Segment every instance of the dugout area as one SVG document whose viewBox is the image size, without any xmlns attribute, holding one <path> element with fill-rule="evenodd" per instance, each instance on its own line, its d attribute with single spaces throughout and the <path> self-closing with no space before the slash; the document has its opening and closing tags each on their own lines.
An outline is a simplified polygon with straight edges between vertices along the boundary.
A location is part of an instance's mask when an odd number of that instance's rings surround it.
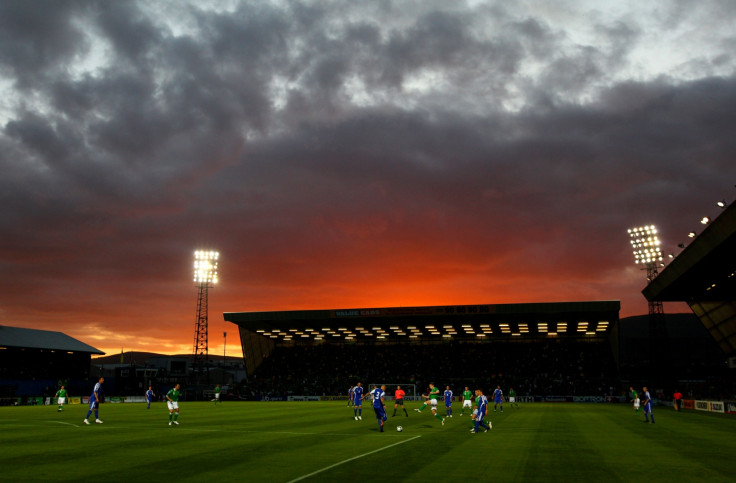
<svg viewBox="0 0 736 483">
<path fill-rule="evenodd" d="M 420 345 L 471 343 L 479 350 L 485 343 L 490 350 L 492 344 L 529 341 L 537 343 L 557 341 L 606 343 L 616 358 L 618 353 L 618 342 L 615 329 L 619 321 L 620 301 L 586 301 L 548 303 L 457 305 L 410 307 L 365 308 L 268 312 L 226 312 L 223 319 L 238 325 L 247 374 L 252 374 L 280 347 L 309 347 L 329 345 L 402 345 L 415 346 Z"/>
</svg>

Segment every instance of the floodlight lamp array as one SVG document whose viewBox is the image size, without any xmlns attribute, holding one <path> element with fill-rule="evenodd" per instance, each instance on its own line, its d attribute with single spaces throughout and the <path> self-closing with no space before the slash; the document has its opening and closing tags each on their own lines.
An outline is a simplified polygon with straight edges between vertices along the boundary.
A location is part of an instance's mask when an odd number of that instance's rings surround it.
<svg viewBox="0 0 736 483">
<path fill-rule="evenodd" d="M 662 253 L 660 246 L 661 243 L 657 235 L 657 229 L 653 224 L 648 226 L 638 227 L 629 229 L 630 241 L 632 246 L 635 263 L 655 263 L 663 260 Z"/>
<path fill-rule="evenodd" d="M 218 265 L 219 253 L 215 251 L 198 250 L 194 252 L 194 283 L 218 283 Z"/>
<path fill-rule="evenodd" d="M 556 337 L 568 333 L 579 336 L 584 335 L 588 336 L 608 332 L 610 325 L 608 321 L 603 320 L 596 322 L 582 321 L 570 323 L 571 327 L 568 332 L 568 322 L 563 321 L 537 322 L 500 322 L 497 329 L 488 323 L 472 324 L 467 323 L 448 325 L 369 327 L 349 327 L 345 326 L 329 328 L 288 328 L 280 327 L 261 328 L 254 330 L 258 335 L 282 342 L 293 342 L 306 340 L 321 341 L 343 341 L 374 340 L 378 341 L 407 339 L 412 340 L 422 339 L 431 340 L 454 339 L 458 338 L 479 340 L 492 337 Z"/>
</svg>

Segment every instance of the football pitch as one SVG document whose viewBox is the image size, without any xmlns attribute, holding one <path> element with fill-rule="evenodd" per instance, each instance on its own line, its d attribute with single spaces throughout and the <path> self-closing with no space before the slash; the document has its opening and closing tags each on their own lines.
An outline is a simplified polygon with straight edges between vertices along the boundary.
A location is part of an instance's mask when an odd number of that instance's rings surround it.
<svg viewBox="0 0 736 483">
<path fill-rule="evenodd" d="M 487 433 L 470 434 L 471 418 L 460 418 L 460 405 L 455 406 L 455 416 L 443 426 L 427 410 L 418 414 L 408 406 L 409 418 L 400 412 L 392 418 L 393 407 L 389 404 L 386 431 L 380 434 L 372 408 L 364 406 L 362 422 L 353 420 L 353 410 L 341 402 L 220 402 L 181 402 L 180 426 L 169 426 L 166 404 L 154 403 L 149 411 L 142 403 L 100 405 L 101 424 L 83 425 L 86 406 L 68 404 L 60 414 L 55 407 L 0 407 L 0 481 L 206 481 L 225 480 L 291 482 L 348 481 L 362 478 L 465 481 L 478 478 L 511 481 L 735 481 L 736 425 L 735 416 L 687 411 L 678 414 L 670 408 L 655 408 L 656 424 L 647 424 L 627 405 L 603 404 L 522 404 L 520 410 L 503 405 L 505 412 L 488 413 L 494 427 Z M 396 425 L 403 425 L 404 432 L 396 432 Z"/>
</svg>

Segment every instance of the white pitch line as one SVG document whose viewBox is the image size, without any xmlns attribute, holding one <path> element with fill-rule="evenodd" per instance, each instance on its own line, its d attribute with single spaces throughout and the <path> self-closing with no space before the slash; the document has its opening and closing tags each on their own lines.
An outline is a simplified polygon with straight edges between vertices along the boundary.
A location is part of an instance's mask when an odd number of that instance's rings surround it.
<svg viewBox="0 0 736 483">
<path fill-rule="evenodd" d="M 51 423 L 56 423 L 61 424 L 68 425 L 76 427 L 81 427 L 78 425 L 66 422 L 58 421 L 46 421 L 44 422 Z"/>
<path fill-rule="evenodd" d="M 357 433 L 326 433 L 304 432 L 282 431 L 243 430 L 212 429 L 183 428 L 178 426 L 171 430 L 194 432 L 213 432 L 236 433 L 272 434 L 296 435 L 315 436 L 355 436 Z M 390 437 L 396 437 L 393 435 L 386 435 Z"/>
<path fill-rule="evenodd" d="M 326 467 L 316 471 L 300 477 L 289 481 L 288 483 L 292 483 L 303 480 L 310 477 L 333 468 L 352 461 L 361 458 L 390 448 L 410 441 L 422 437 L 419 435 L 409 439 L 392 444 L 385 447 L 381 448 L 347 459 Z"/>
</svg>

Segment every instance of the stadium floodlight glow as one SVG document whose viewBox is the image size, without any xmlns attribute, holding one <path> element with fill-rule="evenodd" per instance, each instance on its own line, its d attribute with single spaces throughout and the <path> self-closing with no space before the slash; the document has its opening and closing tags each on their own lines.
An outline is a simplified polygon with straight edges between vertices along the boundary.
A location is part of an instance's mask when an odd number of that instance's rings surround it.
<svg viewBox="0 0 736 483">
<path fill-rule="evenodd" d="M 195 323 L 195 332 L 193 350 L 193 366 L 197 387 L 201 382 L 200 378 L 204 375 L 204 369 L 208 362 L 208 289 L 218 282 L 218 274 L 219 252 L 212 250 L 194 250 L 194 281 L 198 290 L 197 309 Z"/>
<path fill-rule="evenodd" d="M 653 225 L 649 225 L 641 227 L 633 228 L 627 230 L 630 236 L 630 240 L 633 250 L 634 259 L 637 264 L 641 263 L 650 264 L 658 261 L 662 261 L 662 252 L 660 246 L 661 243 L 657 235 L 657 228 Z"/>
<path fill-rule="evenodd" d="M 725 200 L 721 200 L 716 203 L 720 208 L 725 208 L 728 204 Z"/>
<path fill-rule="evenodd" d="M 194 253 L 194 283 L 218 283 L 218 265 L 219 253 L 215 251 L 197 250 Z"/>
<path fill-rule="evenodd" d="M 710 218 L 706 216 L 701 219 L 701 224 L 707 225 L 710 221 Z"/>
<path fill-rule="evenodd" d="M 694 231 L 692 231 L 688 233 L 688 237 L 693 238 L 698 234 Z"/>
</svg>

